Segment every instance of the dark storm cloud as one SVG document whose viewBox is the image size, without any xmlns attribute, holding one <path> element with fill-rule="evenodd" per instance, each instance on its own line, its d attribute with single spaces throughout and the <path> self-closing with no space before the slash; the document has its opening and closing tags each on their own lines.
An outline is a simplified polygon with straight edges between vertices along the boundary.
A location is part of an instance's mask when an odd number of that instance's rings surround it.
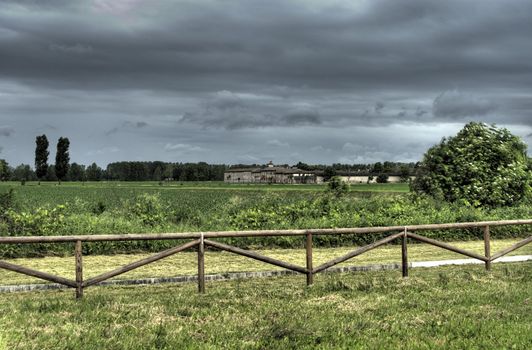
<svg viewBox="0 0 532 350">
<path fill-rule="evenodd" d="M 62 6 L 47 6 L 39 12 L 32 10 L 35 2 L 25 2 L 28 11 L 7 2 L 2 5 L 2 72 L 9 77 L 37 80 L 42 84 L 59 84 L 78 85 L 82 78 L 84 86 L 119 87 L 145 86 L 154 89 L 206 90 L 202 84 L 211 84 L 211 89 L 278 84 L 295 87 L 305 84 L 314 89 L 379 88 L 382 83 L 411 88 L 437 85 L 448 88 L 463 76 L 493 81 L 519 71 L 532 65 L 525 57 L 531 53 L 530 45 L 523 45 L 532 30 L 532 24 L 528 14 L 532 12 L 532 2 L 499 2 L 383 1 L 360 2 L 342 1 L 333 3 L 286 1 L 267 2 L 257 1 L 230 1 L 221 5 L 207 1 L 148 3 L 131 1 L 105 1 L 79 2 L 65 11 Z"/>
<path fill-rule="evenodd" d="M 239 155 L 240 159 L 319 157 L 326 163 L 346 144 L 358 140 L 356 151 L 367 155 L 348 156 L 347 160 L 392 157 L 390 150 L 370 151 L 375 144 L 389 141 L 376 129 L 443 130 L 452 132 L 471 119 L 508 126 L 525 138 L 532 128 L 532 46 L 529 41 L 532 30 L 532 2 L 523 0 L 501 1 L 424 0 L 374 1 L 243 0 L 218 2 L 205 0 L 147 2 L 136 0 L 12 0 L 3 0 L 0 4 L 0 124 L 17 129 L 16 145 L 3 144 L 5 153 L 12 159 L 32 153 L 25 145 L 33 142 L 35 130 L 44 130 L 46 124 L 55 126 L 46 133 L 70 135 L 86 148 L 82 153 L 91 156 L 127 157 L 126 149 L 137 157 L 156 158 L 159 153 L 168 156 L 187 150 L 211 150 L 212 158 L 230 162 L 240 148 L 250 149 L 250 153 Z M 394 144 L 393 150 L 409 159 L 419 157 L 428 141 L 411 140 L 416 146 Z M 314 132 L 318 135 L 333 135 L 340 141 L 322 140 L 321 144 L 308 145 L 297 133 Z M 292 153 L 267 153 L 276 149 L 269 140 L 289 140 Z M 263 146 L 250 147 L 258 140 L 262 140 Z M 228 140 L 242 143 L 230 147 Z M 435 143 L 442 135 L 433 135 Z"/>
<path fill-rule="evenodd" d="M 455 90 L 453 91 L 446 91 L 435 98 L 433 105 L 433 113 L 435 117 L 455 119 L 469 117 L 484 116 L 496 110 L 497 106 L 494 102 L 485 98 L 481 98 L 470 95 L 463 94 Z"/>
<path fill-rule="evenodd" d="M 305 125 L 318 125 L 322 123 L 322 122 L 318 113 L 311 111 L 306 112 L 297 112 L 283 116 L 280 120 L 282 125 L 292 126 Z"/>
<path fill-rule="evenodd" d="M 202 110 L 195 112 L 188 112 L 181 118 L 181 122 L 199 124 L 205 127 L 232 129 L 254 128 L 280 126 L 292 127 L 308 125 L 318 125 L 322 122 L 317 111 L 288 103 L 283 99 L 278 97 L 249 94 L 238 94 L 226 90 L 219 91 L 202 103 L 203 107 Z"/>
</svg>

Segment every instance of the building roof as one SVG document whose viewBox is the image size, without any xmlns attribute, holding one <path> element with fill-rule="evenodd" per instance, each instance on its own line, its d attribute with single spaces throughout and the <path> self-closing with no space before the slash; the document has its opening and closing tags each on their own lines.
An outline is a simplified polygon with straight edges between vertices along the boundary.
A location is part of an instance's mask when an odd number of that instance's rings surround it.
<svg viewBox="0 0 532 350">
<path fill-rule="evenodd" d="M 231 168 L 226 171 L 226 173 L 237 172 L 243 172 L 260 173 L 267 172 L 265 173 L 287 174 L 305 173 L 309 174 L 314 172 L 310 171 L 303 170 L 296 168 L 290 168 L 282 167 L 268 166 L 270 167 L 256 168 L 235 168 L 231 169 Z"/>
<path fill-rule="evenodd" d="M 297 168 L 293 168 L 269 166 L 270 167 L 236 168 L 230 168 L 224 172 L 227 173 L 237 173 L 246 172 L 257 173 L 261 173 L 290 174 L 297 174 L 302 173 L 307 174 L 311 174 L 319 176 L 324 176 L 324 170 L 304 170 Z M 336 176 L 371 176 L 376 177 L 380 174 L 376 173 L 371 173 L 360 171 L 361 172 L 336 171 Z M 386 173 L 387 176 L 401 176 L 401 174 L 393 173 Z"/>
</svg>

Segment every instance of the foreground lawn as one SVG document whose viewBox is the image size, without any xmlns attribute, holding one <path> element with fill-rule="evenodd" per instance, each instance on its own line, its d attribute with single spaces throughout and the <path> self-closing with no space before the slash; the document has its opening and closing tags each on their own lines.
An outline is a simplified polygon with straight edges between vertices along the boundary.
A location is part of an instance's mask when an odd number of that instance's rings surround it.
<svg viewBox="0 0 532 350">
<path fill-rule="evenodd" d="M 483 266 L 462 266 L 412 270 L 410 278 L 402 279 L 396 271 L 320 275 L 312 288 L 305 287 L 302 278 L 288 277 L 207 283 L 206 295 L 197 295 L 195 284 L 124 287 L 98 287 L 87 289 L 84 300 L 74 300 L 72 291 L 58 291 L 0 294 L 0 349 L 262 349 L 399 349 L 530 349 L 532 344 L 532 263 L 494 264 L 492 272 L 485 272 Z"/>
<path fill-rule="evenodd" d="M 114 279 L 130 279 L 150 277 L 168 277 L 180 275 L 197 275 L 197 254 L 193 251 L 185 251 L 151 264 L 145 266 L 116 277 Z M 262 271 L 281 270 L 281 268 L 227 252 L 207 250 L 205 260 L 206 274 L 249 271 Z M 89 278 L 152 255 L 148 253 L 141 254 L 91 255 L 83 257 L 84 267 L 84 280 Z M 5 261 L 72 279 L 75 279 L 74 258 L 70 257 L 58 257 L 1 259 Z M 338 266 L 395 263 L 401 263 L 401 245 L 386 245 L 344 262 Z M 424 244 L 408 244 L 409 262 L 451 259 L 463 259 L 467 257 L 436 247 Z M 305 267 L 305 249 L 268 249 L 256 251 L 262 254 Z M 313 262 L 315 267 L 325 262 L 354 250 L 357 247 L 337 247 L 333 248 L 313 248 Z M 0 269 L 0 285 L 31 283 L 45 283 L 45 281 L 28 276 Z M 451 242 L 452 245 L 484 255 L 484 241 L 467 241 L 465 242 Z M 492 253 L 505 248 L 519 241 L 519 239 L 491 240 Z M 509 255 L 532 255 L 532 244 L 528 244 Z"/>
</svg>

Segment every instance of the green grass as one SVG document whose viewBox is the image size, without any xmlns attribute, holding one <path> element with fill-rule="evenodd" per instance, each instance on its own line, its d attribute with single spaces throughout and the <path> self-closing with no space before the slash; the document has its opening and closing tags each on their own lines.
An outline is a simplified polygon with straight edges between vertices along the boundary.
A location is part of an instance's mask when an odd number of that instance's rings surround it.
<svg viewBox="0 0 532 350">
<path fill-rule="evenodd" d="M 134 270 L 116 277 L 116 279 L 131 279 L 151 277 L 168 277 L 180 275 L 197 275 L 197 254 L 192 251 L 185 251 L 159 261 Z M 223 252 L 207 250 L 205 260 L 206 274 L 214 274 L 232 272 L 281 270 L 281 268 L 227 252 Z M 127 264 L 151 256 L 145 252 L 144 254 L 90 255 L 83 258 L 84 266 L 84 278 L 87 279 Z M 4 260 L 16 264 L 68 278 L 75 279 L 74 260 L 73 256 L 63 257 L 23 258 Z M 400 245 L 386 245 L 344 262 L 338 266 L 395 263 L 401 262 Z M 468 258 L 461 255 L 432 246 L 424 244 L 410 244 L 408 248 L 410 261 L 424 261 Z M 305 267 L 305 249 L 266 249 L 257 251 L 263 255 Z M 355 247 L 338 247 L 334 248 L 313 248 L 313 265 L 317 266 L 334 258 L 345 254 L 355 249 Z M 45 281 L 28 276 L 0 269 L 0 284 L 44 283 Z M 484 246 L 483 241 L 470 241 L 466 242 L 452 242 L 452 245 L 483 255 Z M 510 246 L 518 241 L 513 239 L 493 240 L 491 244 L 492 253 Z M 532 255 L 532 243 L 511 253 L 511 255 Z"/>
<path fill-rule="evenodd" d="M 412 198 L 409 193 L 392 191 L 408 188 L 403 184 L 388 184 L 354 185 L 351 192 L 344 196 L 336 197 L 324 191 L 325 186 L 311 185 L 236 185 L 220 183 L 173 183 L 160 186 L 155 182 L 119 182 L 65 183 L 41 183 L 32 183 L 22 186 L 17 183 L 0 183 L 0 213 L 0 236 L 149 233 L 199 231 L 362 227 L 481 221 L 512 219 L 524 219 L 532 217 L 532 206 L 529 201 L 505 208 L 475 208 L 458 203 L 451 204 L 420 198 Z M 133 243 L 111 242 L 91 245 L 86 254 L 105 254 L 135 251 L 141 252 L 156 251 L 168 248 L 171 242 L 150 241 Z M 1 245 L 0 256 L 12 258 L 70 254 L 70 250 L 58 245 L 18 245 L 7 246 Z M 302 248 L 302 240 L 298 238 L 275 237 L 228 239 L 224 242 L 243 247 L 276 248 Z M 361 245 L 378 236 L 345 235 L 316 237 L 315 246 Z M 476 229 L 426 232 L 427 236 L 450 241 L 478 239 L 482 232 Z M 531 227 L 513 226 L 492 229 L 493 239 L 524 237 Z M 13 196 L 3 194 L 10 188 L 14 189 Z"/>
<path fill-rule="evenodd" d="M 269 192 L 280 193 L 286 192 L 290 196 L 308 198 L 309 195 L 326 191 L 326 185 L 279 185 L 257 184 L 229 184 L 221 182 L 172 182 L 161 185 L 157 182 L 120 182 L 64 182 L 60 185 L 54 182 L 41 182 L 41 186 L 36 182 L 28 182 L 23 186 L 16 182 L 0 182 L 0 193 L 5 192 L 10 189 L 14 189 L 18 203 L 24 208 L 32 208 L 44 205 L 55 205 L 73 201 L 77 198 L 95 203 L 99 201 L 115 206 L 126 200 L 143 193 L 159 193 L 162 198 L 172 202 L 176 201 L 198 200 L 203 202 L 205 198 L 212 198 L 216 201 L 228 201 L 231 197 L 240 194 L 257 198 Z M 351 191 L 355 193 L 405 193 L 409 192 L 408 184 L 356 184 L 351 186 Z"/>
<path fill-rule="evenodd" d="M 512 264 L 494 264 L 492 272 L 485 272 L 483 266 L 462 266 L 412 270 L 410 278 L 402 279 L 397 271 L 318 275 L 313 287 L 305 287 L 302 276 L 207 283 L 207 295 L 197 295 L 195 284 L 121 287 L 96 287 L 87 290 L 83 300 L 74 300 L 72 290 L 0 294 L 0 349 L 311 349 L 530 349 L 532 344 L 532 263 Z"/>
<path fill-rule="evenodd" d="M 26 186 L 31 187 L 35 186 L 50 187 L 75 187 L 108 188 L 115 187 L 124 188 L 158 188 L 178 190 L 187 189 L 213 189 L 236 190 L 255 190 L 266 191 L 270 190 L 279 191 L 322 191 L 326 188 L 326 184 L 233 184 L 214 181 L 192 182 L 182 182 L 176 181 L 159 183 L 155 181 L 127 182 L 120 181 L 101 181 L 97 182 L 64 182 L 60 185 L 56 182 L 41 182 L 41 185 L 37 182 L 26 182 L 24 186 L 17 182 L 6 182 L 0 183 L 0 186 L 9 187 L 22 187 Z M 355 191 L 374 192 L 409 192 L 409 185 L 406 183 L 387 183 L 383 184 L 377 183 L 369 184 L 351 184 L 351 189 Z"/>
</svg>

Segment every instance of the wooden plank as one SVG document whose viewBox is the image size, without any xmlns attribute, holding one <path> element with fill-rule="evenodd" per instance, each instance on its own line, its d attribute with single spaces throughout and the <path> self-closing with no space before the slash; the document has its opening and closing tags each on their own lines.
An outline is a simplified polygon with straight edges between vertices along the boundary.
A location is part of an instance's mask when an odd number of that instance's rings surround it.
<svg viewBox="0 0 532 350">
<path fill-rule="evenodd" d="M 313 259 L 312 252 L 313 254 L 312 247 L 312 233 L 307 233 L 306 238 L 306 258 L 307 280 L 307 286 L 309 286 L 313 284 Z"/>
<path fill-rule="evenodd" d="M 30 276 L 68 286 L 74 288 L 78 287 L 77 286 L 76 282 L 65 278 L 53 275 L 48 273 L 35 270 L 18 265 L 9 263 L 4 261 L 0 261 L 0 268 Z"/>
<path fill-rule="evenodd" d="M 468 251 L 460 248 L 455 247 L 445 243 L 432 239 L 425 237 L 409 232 L 407 233 L 408 237 L 415 239 L 419 241 L 433 245 L 445 249 L 464 255 L 483 261 L 487 261 L 486 257 L 473 252 Z"/>
<path fill-rule="evenodd" d="M 532 219 L 526 219 L 522 220 L 512 220 L 490 221 L 458 223 L 417 225 L 356 228 L 311 229 L 291 230 L 270 230 L 248 231 L 224 231 L 202 232 L 167 233 L 149 234 L 98 235 L 53 236 L 48 236 L 0 237 L 0 244 L 39 243 L 70 242 L 75 242 L 79 240 L 85 242 L 118 241 L 151 240 L 199 239 L 202 234 L 207 238 L 236 237 L 286 236 L 301 236 L 311 233 L 315 235 L 358 234 L 365 234 L 380 233 L 396 231 L 402 231 L 406 228 L 409 232 L 425 230 L 453 229 L 483 227 L 488 226 L 517 225 L 532 225 Z"/>
<path fill-rule="evenodd" d="M 121 267 L 109 272 L 104 273 L 89 279 L 83 282 L 83 287 L 88 287 L 96 284 L 108 279 L 127 272 L 145 265 L 149 264 L 190 248 L 195 246 L 199 244 L 199 240 L 195 240 L 177 247 L 174 247 L 151 256 L 129 264 Z"/>
<path fill-rule="evenodd" d="M 404 277 L 408 277 L 408 258 L 407 243 L 408 237 L 406 229 L 405 230 L 402 239 L 402 276 Z"/>
<path fill-rule="evenodd" d="M 490 257 L 491 259 L 490 244 L 490 228 L 487 224 L 483 229 L 484 248 L 485 256 L 487 259 L 485 262 L 485 269 L 489 271 L 491 268 L 491 262 Z"/>
<path fill-rule="evenodd" d="M 380 246 L 390 242 L 402 236 L 405 233 L 401 232 L 384 238 L 368 245 L 364 246 L 342 256 L 334 259 L 319 266 L 313 270 L 313 273 L 318 273 L 338 264 L 376 248 Z"/>
<path fill-rule="evenodd" d="M 204 292 L 205 294 L 205 269 L 204 256 L 205 252 L 204 247 L 204 239 L 202 236 L 199 241 L 198 252 L 198 292 L 203 294 Z"/>
<path fill-rule="evenodd" d="M 247 257 L 264 262 L 298 272 L 305 274 L 308 273 L 306 269 L 302 267 L 272 258 L 253 252 L 242 249 L 232 246 L 209 240 L 204 240 L 205 244 L 213 247 Z"/>
<path fill-rule="evenodd" d="M 529 237 L 511 246 L 496 253 L 492 255 L 490 260 L 492 261 L 505 255 L 523 246 L 532 242 L 532 236 Z"/>
<path fill-rule="evenodd" d="M 76 276 L 76 298 L 78 299 L 83 297 L 83 276 L 82 253 L 82 243 L 81 241 L 77 241 L 75 245 L 75 254 Z"/>
</svg>

